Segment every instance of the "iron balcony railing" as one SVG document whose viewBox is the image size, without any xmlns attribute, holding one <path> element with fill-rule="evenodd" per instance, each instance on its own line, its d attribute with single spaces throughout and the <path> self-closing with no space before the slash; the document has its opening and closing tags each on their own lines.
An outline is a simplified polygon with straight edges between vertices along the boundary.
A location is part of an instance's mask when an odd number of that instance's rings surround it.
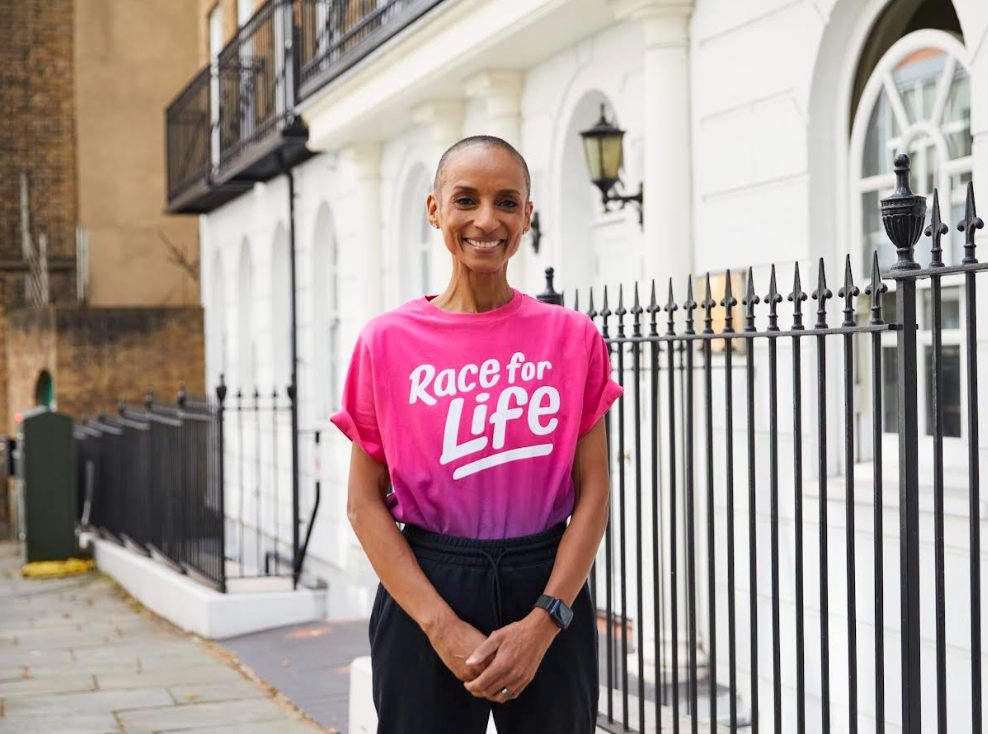
<svg viewBox="0 0 988 734">
<path fill-rule="evenodd" d="M 250 188 L 253 182 L 269 180 L 309 155 L 306 149 L 307 130 L 296 110 L 298 101 L 317 92 L 442 1 L 438 0 L 267 0 L 219 53 L 214 63 L 200 71 L 166 110 L 167 208 L 172 213 L 207 213 Z"/>
<path fill-rule="evenodd" d="M 168 107 L 166 113 L 167 179 L 167 192 L 169 201 L 173 201 L 195 184 L 204 184 L 209 180 L 211 164 L 211 114 L 210 93 L 211 69 L 207 67 L 200 71 L 189 84 Z"/>
<path fill-rule="evenodd" d="M 337 77 L 441 2 L 441 0 L 295 0 L 298 6 L 299 38 L 299 98 L 307 98 Z"/>
<path fill-rule="evenodd" d="M 278 172 L 278 161 L 264 161 L 268 155 L 287 146 L 302 147 L 308 132 L 295 112 L 297 55 L 293 53 L 295 31 L 295 0 L 269 0 L 238 31 L 236 35 L 217 58 L 219 146 L 218 163 L 218 179 L 222 181 L 237 177 L 262 180 Z"/>
</svg>

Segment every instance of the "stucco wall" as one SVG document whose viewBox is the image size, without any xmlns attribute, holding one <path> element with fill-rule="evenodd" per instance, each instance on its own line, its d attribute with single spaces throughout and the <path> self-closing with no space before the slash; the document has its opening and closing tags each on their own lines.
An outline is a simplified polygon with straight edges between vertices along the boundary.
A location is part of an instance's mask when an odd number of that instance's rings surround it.
<svg viewBox="0 0 988 734">
<path fill-rule="evenodd" d="M 74 54 L 79 206 L 78 223 L 89 232 L 91 304 L 98 305 L 177 305 L 198 303 L 198 232 L 195 217 L 165 216 L 165 137 L 164 108 L 197 71 L 197 0 L 150 0 L 136 4 L 127 0 L 99 0 L 75 16 Z"/>
</svg>

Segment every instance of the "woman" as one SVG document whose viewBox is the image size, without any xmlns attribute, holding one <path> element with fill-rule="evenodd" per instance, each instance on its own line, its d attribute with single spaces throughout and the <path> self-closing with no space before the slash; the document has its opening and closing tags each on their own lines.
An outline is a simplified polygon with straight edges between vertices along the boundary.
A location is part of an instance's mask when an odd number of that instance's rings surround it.
<svg viewBox="0 0 988 734">
<path fill-rule="evenodd" d="M 415 299 L 368 322 L 359 335 L 347 373 L 341 409 L 330 419 L 353 441 L 348 492 L 348 520 L 381 581 L 371 614 L 370 631 L 374 698 L 381 734 L 483 734 L 492 711 L 500 734 L 541 733 L 589 734 L 595 730 L 598 690 L 596 617 L 586 581 L 608 519 L 608 476 L 603 415 L 624 389 L 611 379 L 607 346 L 586 314 L 537 301 L 508 285 L 507 266 L 529 228 L 533 208 L 527 164 L 512 146 L 499 138 L 479 136 L 462 140 L 443 154 L 427 204 L 429 222 L 441 231 L 453 264 L 452 278 L 443 294 Z"/>
</svg>

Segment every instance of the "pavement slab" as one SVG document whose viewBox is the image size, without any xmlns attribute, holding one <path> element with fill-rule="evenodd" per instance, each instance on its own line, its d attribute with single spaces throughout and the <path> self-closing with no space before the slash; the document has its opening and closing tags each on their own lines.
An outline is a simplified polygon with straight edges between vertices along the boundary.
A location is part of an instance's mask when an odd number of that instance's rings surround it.
<svg viewBox="0 0 988 734">
<path fill-rule="evenodd" d="M 181 631 L 145 610 L 110 579 L 96 571 L 63 579 L 23 579 L 19 574 L 22 556 L 17 543 L 0 543 L 0 695 L 0 734 L 148 734 L 181 730 L 185 734 L 303 734 L 326 732 L 223 648 Z"/>
<path fill-rule="evenodd" d="M 177 705 L 122 711 L 117 714 L 127 734 L 153 734 L 160 732 L 191 729 L 197 727 L 213 727 L 231 724 L 242 724 L 285 720 L 285 713 L 272 701 L 265 698 L 247 700 L 199 703 L 188 705 Z"/>
</svg>

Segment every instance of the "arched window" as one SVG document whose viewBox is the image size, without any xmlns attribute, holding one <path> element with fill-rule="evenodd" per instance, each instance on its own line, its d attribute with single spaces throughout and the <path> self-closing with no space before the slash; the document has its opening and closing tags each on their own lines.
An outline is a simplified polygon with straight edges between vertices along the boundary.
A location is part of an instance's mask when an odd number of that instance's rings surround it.
<svg viewBox="0 0 988 734">
<path fill-rule="evenodd" d="M 255 388 L 257 356 L 255 336 L 256 322 L 254 314 L 253 268 L 249 242 L 245 239 L 241 245 L 238 274 L 237 331 L 237 353 L 238 387 L 243 390 L 245 395 L 252 394 Z"/>
<path fill-rule="evenodd" d="M 214 255 L 211 273 L 211 285 L 207 316 L 207 339 L 209 359 L 210 380 L 212 385 L 218 384 L 220 375 L 228 372 L 228 339 L 226 317 L 226 306 L 225 283 L 221 253 L 217 251 Z"/>
<path fill-rule="evenodd" d="M 397 244 L 399 248 L 399 270 L 397 278 L 401 303 L 423 295 L 429 292 L 432 249 L 436 246 L 435 229 L 429 224 L 426 208 L 426 198 L 432 187 L 424 166 L 420 163 L 415 166 L 406 178 Z"/>
<path fill-rule="evenodd" d="M 54 409 L 54 388 L 50 373 L 46 370 L 42 370 L 38 376 L 35 387 L 35 405 Z"/>
<path fill-rule="evenodd" d="M 907 153 L 911 160 L 913 189 L 927 196 L 931 207 L 933 188 L 938 188 L 943 219 L 956 222 L 963 214 L 966 183 L 971 179 L 972 157 L 970 74 L 963 61 L 964 47 L 951 34 L 927 29 L 910 33 L 894 44 L 879 61 L 863 92 L 855 118 L 851 143 L 852 208 L 857 231 L 861 233 L 861 272 L 869 271 L 872 250 L 878 249 L 883 270 L 895 261 L 894 249 L 889 247 L 880 218 L 879 201 L 894 191 L 895 183 L 892 161 L 898 153 Z M 964 237 L 953 228 L 948 241 L 944 243 L 944 260 L 947 264 L 958 263 Z M 916 251 L 917 259 L 925 265 L 930 262 L 930 252 L 921 244 Z"/>
<path fill-rule="evenodd" d="M 271 289 L 272 307 L 271 313 L 272 321 L 271 327 L 272 339 L 272 373 L 273 387 L 283 395 L 290 381 L 291 361 L 291 301 L 290 263 L 287 234 L 283 225 L 279 225 L 276 231 L 273 244 L 271 273 L 272 277 Z"/>
<path fill-rule="evenodd" d="M 912 190 L 927 197 L 927 225 L 931 219 L 934 189 L 938 192 L 941 217 L 952 225 L 963 217 L 966 187 L 972 176 L 971 82 L 966 50 L 955 27 L 956 18 L 949 3 L 938 3 L 940 16 L 929 15 L 930 3 L 922 3 L 917 13 L 927 12 L 926 20 L 940 28 L 921 28 L 906 33 L 892 43 L 885 39 L 884 48 L 864 82 L 852 124 L 849 167 L 851 200 L 850 205 L 852 233 L 858 236 L 857 262 L 861 276 L 867 278 L 875 250 L 883 273 L 895 262 L 895 248 L 890 244 L 881 220 L 880 201 L 895 190 L 894 158 L 902 152 L 910 156 Z M 964 413 L 962 279 L 946 275 L 942 280 L 944 448 L 947 464 L 962 466 Z M 920 349 L 918 389 L 921 443 L 933 441 L 932 352 L 932 316 L 929 280 L 918 281 L 918 340 Z M 883 335 L 883 429 L 887 435 L 886 450 L 894 452 L 898 421 L 895 397 L 896 364 L 895 335 Z M 942 241 L 942 259 L 947 266 L 961 262 L 963 238 L 953 225 Z M 915 259 L 925 266 L 932 262 L 930 239 L 922 236 L 915 249 Z M 885 303 L 886 318 L 894 318 L 894 283 L 890 283 Z M 920 460 L 921 480 L 932 471 L 926 458 Z M 931 457 L 933 452 L 921 446 L 921 457 Z"/>
<path fill-rule="evenodd" d="M 313 245 L 312 280 L 312 316 L 313 390 L 317 419 L 324 420 L 339 408 L 342 377 L 340 358 L 340 298 L 339 255 L 332 214 L 327 204 L 323 204 L 317 214 Z"/>
</svg>

